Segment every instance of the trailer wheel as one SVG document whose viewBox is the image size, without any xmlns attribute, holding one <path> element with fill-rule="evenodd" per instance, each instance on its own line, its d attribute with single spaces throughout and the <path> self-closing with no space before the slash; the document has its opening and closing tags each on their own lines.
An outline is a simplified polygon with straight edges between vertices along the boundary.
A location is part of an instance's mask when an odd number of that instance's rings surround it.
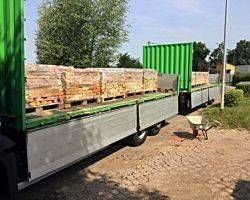
<svg viewBox="0 0 250 200">
<path fill-rule="evenodd" d="M 148 133 L 148 130 L 147 129 L 136 133 L 128 138 L 128 141 L 131 146 L 138 146 L 142 145 L 145 141 L 147 137 Z"/>
<path fill-rule="evenodd" d="M 208 105 L 212 105 L 214 103 L 214 99 L 210 100 L 210 102 L 209 100 Z"/>
<path fill-rule="evenodd" d="M 154 136 L 158 135 L 161 129 L 162 125 L 162 123 L 159 123 L 155 125 L 150 128 L 149 133 L 150 136 Z"/>
</svg>

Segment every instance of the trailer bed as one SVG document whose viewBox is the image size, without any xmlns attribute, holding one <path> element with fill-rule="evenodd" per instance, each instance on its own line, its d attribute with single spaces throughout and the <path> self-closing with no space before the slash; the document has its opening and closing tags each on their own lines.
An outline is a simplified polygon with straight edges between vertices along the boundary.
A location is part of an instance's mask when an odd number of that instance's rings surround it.
<svg viewBox="0 0 250 200">
<path fill-rule="evenodd" d="M 218 84 L 213 84 L 209 85 L 203 86 L 197 88 L 193 88 L 191 94 L 191 108 L 194 108 L 201 105 L 213 100 L 215 101 L 219 99 L 220 97 L 220 85 Z"/>
<path fill-rule="evenodd" d="M 176 95 L 176 93 L 174 92 L 164 93 L 156 92 L 158 93 L 154 93 L 137 96 L 132 97 L 112 102 L 108 102 L 100 104 L 92 104 L 92 105 L 76 107 L 68 109 L 58 110 L 54 110 L 46 111 L 39 113 L 34 113 L 26 114 L 26 126 L 28 130 L 32 130 L 35 129 L 54 124 L 61 123 L 67 121 L 71 119 L 74 119 L 85 116 L 93 115 L 97 113 L 104 112 L 124 107 L 133 105 L 144 102 L 151 101 L 163 98 L 170 96 Z"/>
<path fill-rule="evenodd" d="M 59 120 L 55 123 L 28 131 L 26 135 L 27 147 L 27 157 L 28 171 L 30 175 L 28 182 L 19 185 L 20 189 L 64 168 L 102 149 L 113 143 L 136 133 L 142 131 L 162 122 L 178 113 L 178 96 L 173 93 L 159 93 L 155 94 L 145 95 L 139 97 L 130 99 L 124 102 L 122 101 L 106 105 L 94 106 L 91 108 L 83 108 L 78 111 L 64 111 L 64 115 L 69 116 L 69 120 L 59 123 Z M 43 117 L 39 117 L 35 120 L 40 120 L 44 121 Z M 33 120 L 36 118 L 30 118 Z"/>
</svg>

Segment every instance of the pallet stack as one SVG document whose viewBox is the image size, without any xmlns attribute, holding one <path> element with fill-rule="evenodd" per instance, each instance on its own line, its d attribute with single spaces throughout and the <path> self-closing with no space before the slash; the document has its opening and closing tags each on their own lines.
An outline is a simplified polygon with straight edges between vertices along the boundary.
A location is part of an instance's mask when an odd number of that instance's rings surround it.
<svg viewBox="0 0 250 200">
<path fill-rule="evenodd" d="M 59 72 L 62 67 L 58 66 L 48 65 L 41 65 L 27 64 L 26 67 L 25 73 L 26 79 L 26 108 L 28 109 L 33 108 L 37 108 L 37 109 L 43 106 L 49 106 L 54 105 L 59 107 L 60 109 L 63 104 L 63 100 L 64 96 L 61 79 L 61 73 Z"/>
<path fill-rule="evenodd" d="M 145 92 L 156 91 L 157 89 L 157 73 L 153 70 L 106 68 L 94 68 L 78 69 L 71 67 L 47 65 L 38 65 L 26 65 L 26 109 L 33 108 L 42 108 L 42 111 L 45 106 L 49 106 L 56 105 L 52 108 L 68 108 L 75 106 L 85 105 L 91 103 L 97 103 L 109 101 L 145 93 Z"/>
<path fill-rule="evenodd" d="M 86 105 L 89 100 L 97 102 L 100 96 L 101 92 L 100 78 L 101 76 L 99 72 L 97 71 L 86 69 L 76 69 L 72 67 L 64 67 L 66 68 L 64 72 L 62 74 L 62 78 L 64 94 L 64 100 L 65 108 L 69 108 L 75 103 Z"/>
<path fill-rule="evenodd" d="M 143 70 L 141 69 L 124 69 L 125 79 L 125 90 L 126 94 L 137 93 L 142 92 L 144 91 L 143 82 Z"/>
<path fill-rule="evenodd" d="M 112 98 L 116 98 L 119 97 L 124 98 L 125 94 L 125 78 L 124 71 L 122 70 L 111 68 L 98 68 L 94 69 L 88 69 L 92 71 L 97 71 L 99 72 L 101 77 L 100 76 L 101 90 L 101 94 L 100 99 L 101 97 L 101 102 L 103 102 Z"/>
<path fill-rule="evenodd" d="M 193 72 L 192 75 L 192 84 L 193 88 L 195 86 L 208 85 L 209 83 L 209 72 Z"/>
<path fill-rule="evenodd" d="M 151 70 L 150 69 L 146 70 L 143 70 L 143 81 L 144 91 L 147 92 L 156 91 L 158 86 L 157 81 L 158 83 L 158 74 L 155 70 Z"/>
</svg>

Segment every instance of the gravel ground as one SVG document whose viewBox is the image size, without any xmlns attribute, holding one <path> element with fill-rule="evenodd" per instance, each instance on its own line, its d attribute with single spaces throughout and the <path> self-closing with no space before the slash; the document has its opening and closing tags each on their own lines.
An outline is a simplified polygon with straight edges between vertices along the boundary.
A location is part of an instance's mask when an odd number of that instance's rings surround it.
<svg viewBox="0 0 250 200">
<path fill-rule="evenodd" d="M 98 153 L 30 187 L 20 193 L 20 199 L 27 200 L 61 200 L 112 199 L 212 199 L 228 199 L 245 200 L 250 199 L 250 135 L 248 131 L 244 130 L 224 130 L 212 129 L 209 133 L 209 140 L 204 140 L 202 135 L 197 139 L 191 140 L 191 130 L 184 116 L 178 116 L 168 122 L 169 124 L 163 128 L 158 136 L 148 138 L 145 144 L 140 147 L 133 148 L 125 146 L 121 143 L 117 143 Z"/>
</svg>

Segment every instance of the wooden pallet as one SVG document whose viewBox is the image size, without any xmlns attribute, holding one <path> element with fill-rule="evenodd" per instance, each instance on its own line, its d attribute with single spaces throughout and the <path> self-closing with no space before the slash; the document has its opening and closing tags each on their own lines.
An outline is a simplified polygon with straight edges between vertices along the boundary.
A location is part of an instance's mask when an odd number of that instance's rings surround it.
<svg viewBox="0 0 250 200">
<path fill-rule="evenodd" d="M 148 90 L 143 92 L 145 93 L 143 94 L 148 94 L 155 93 L 158 91 L 156 90 Z"/>
<path fill-rule="evenodd" d="M 100 100 L 96 98 L 92 98 L 94 99 L 89 99 L 74 101 L 72 101 L 64 103 L 64 107 L 65 109 L 75 107 L 84 106 L 93 104 L 100 103 Z"/>
<path fill-rule="evenodd" d="M 174 90 L 173 89 L 165 88 L 158 88 L 158 92 L 169 93 L 170 92 L 174 92 Z"/>
<path fill-rule="evenodd" d="M 126 93 L 125 97 L 126 95 L 126 99 L 128 97 L 132 97 L 142 95 L 146 94 L 145 93 L 145 91 L 141 91 L 139 92 L 132 92 Z"/>
<path fill-rule="evenodd" d="M 142 95 L 155 93 L 158 91 L 156 90 L 150 90 L 146 91 L 134 92 L 128 93 L 127 92 L 126 97 L 132 97 Z"/>
<path fill-rule="evenodd" d="M 35 113 L 40 113 L 44 111 L 57 110 L 65 108 L 63 107 L 65 106 L 61 103 L 54 103 L 50 104 L 41 106 L 33 107 L 27 107 L 26 110 L 26 114 Z"/>
<path fill-rule="evenodd" d="M 120 96 L 110 97 L 103 98 L 102 97 L 101 102 L 105 103 L 103 102 L 110 102 L 123 99 L 127 96 L 123 95 L 118 95 Z"/>
<path fill-rule="evenodd" d="M 206 83 L 202 83 L 204 84 L 198 84 L 192 85 L 192 88 L 196 88 L 204 86 L 205 86 L 209 85 Z"/>
</svg>

